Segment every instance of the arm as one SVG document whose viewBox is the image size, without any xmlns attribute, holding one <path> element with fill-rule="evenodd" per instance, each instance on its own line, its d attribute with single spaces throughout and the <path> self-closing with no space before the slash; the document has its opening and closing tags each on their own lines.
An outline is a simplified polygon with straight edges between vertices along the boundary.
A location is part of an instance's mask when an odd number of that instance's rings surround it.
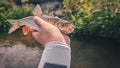
<svg viewBox="0 0 120 68">
<path fill-rule="evenodd" d="M 71 51 L 69 44 L 70 46 L 70 38 L 68 36 L 61 33 L 58 28 L 51 24 L 44 21 L 40 18 L 39 17 L 35 17 L 33 18 L 35 22 L 39 27 L 40 28 L 38 32 L 32 32 L 33 37 L 40 43 L 45 47 L 45 48 L 42 55 L 38 68 L 70 68 Z"/>
<path fill-rule="evenodd" d="M 54 42 L 49 42 L 47 43 L 43 52 L 41 60 L 39 64 L 38 68 L 70 68 L 70 63 L 71 55 L 71 51 L 70 47 L 66 44 L 56 41 L 52 41 Z"/>
</svg>

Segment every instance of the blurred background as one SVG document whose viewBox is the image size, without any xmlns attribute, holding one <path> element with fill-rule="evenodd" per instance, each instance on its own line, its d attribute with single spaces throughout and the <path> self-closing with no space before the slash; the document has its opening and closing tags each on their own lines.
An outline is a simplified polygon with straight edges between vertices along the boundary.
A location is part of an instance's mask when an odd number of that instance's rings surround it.
<svg viewBox="0 0 120 68">
<path fill-rule="evenodd" d="M 30 32 L 27 36 L 24 36 L 20 28 L 16 31 L 11 34 L 8 34 L 8 31 L 11 26 L 6 20 L 9 19 L 20 19 L 28 16 L 32 16 L 32 11 L 38 3 L 41 7 L 44 15 L 57 16 L 63 19 L 71 21 L 76 27 L 75 31 L 71 34 L 70 33 L 71 41 L 72 55 L 71 68 L 120 68 L 120 58 L 119 60 L 120 54 L 120 0 L 0 0 L 0 68 L 37 68 L 37 66 L 39 62 L 43 48 L 40 44 L 33 39 Z"/>
</svg>

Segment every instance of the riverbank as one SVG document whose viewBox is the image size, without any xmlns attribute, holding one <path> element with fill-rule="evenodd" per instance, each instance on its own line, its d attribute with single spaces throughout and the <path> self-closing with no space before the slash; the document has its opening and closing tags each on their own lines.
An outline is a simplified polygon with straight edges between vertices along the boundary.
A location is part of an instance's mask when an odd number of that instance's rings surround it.
<svg viewBox="0 0 120 68">
<path fill-rule="evenodd" d="M 30 45 L 36 43 L 38 47 L 40 44 L 34 40 L 30 32 L 29 34 L 25 36 L 25 34 L 24 36 L 22 32 L 19 28 L 18 30 L 11 34 L 9 34 L 6 32 L 4 32 L 0 33 L 0 43 L 6 43 L 6 46 L 9 42 L 9 44 L 13 44 L 22 43 L 28 46 L 32 46 Z M 98 37 L 89 36 L 75 37 L 71 36 L 71 40 L 76 40 L 89 42 L 98 43 L 105 43 L 103 44 L 108 43 L 110 43 L 113 44 L 111 43 L 115 44 L 120 45 L 120 44 L 119 40 L 110 38 Z"/>
</svg>

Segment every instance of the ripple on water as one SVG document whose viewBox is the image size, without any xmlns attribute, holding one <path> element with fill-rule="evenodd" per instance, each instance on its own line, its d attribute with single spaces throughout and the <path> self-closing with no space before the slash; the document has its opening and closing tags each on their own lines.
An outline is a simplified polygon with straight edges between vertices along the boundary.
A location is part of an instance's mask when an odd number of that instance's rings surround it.
<svg viewBox="0 0 120 68">
<path fill-rule="evenodd" d="M 15 45 L 11 46 L 13 47 L 0 47 L 0 68 L 36 68 L 39 62 L 42 50 L 39 50 L 41 49 L 37 47 L 35 48 L 27 47 L 23 44 L 17 44 Z"/>
</svg>

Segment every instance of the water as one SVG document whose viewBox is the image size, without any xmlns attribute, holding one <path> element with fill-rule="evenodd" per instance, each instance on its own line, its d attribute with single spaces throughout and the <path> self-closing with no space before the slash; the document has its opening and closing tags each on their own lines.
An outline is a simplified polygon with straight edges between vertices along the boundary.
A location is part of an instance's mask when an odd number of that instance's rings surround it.
<svg viewBox="0 0 120 68">
<path fill-rule="evenodd" d="M 101 40 L 94 40 L 94 42 L 91 38 L 91 40 L 83 40 L 85 41 L 81 40 L 79 41 L 77 40 L 73 41 L 71 48 L 72 46 L 72 61 L 71 68 L 120 68 L 120 58 L 119 60 L 120 54 L 120 44 L 119 44 L 116 42 L 111 40 L 107 41 L 103 39 Z"/>
<path fill-rule="evenodd" d="M 26 47 L 26 46 L 22 44 L 19 44 L 15 45 L 11 47 L 1 47 L 0 50 L 0 68 L 37 68 L 37 66 L 39 62 L 41 54 L 42 51 L 38 48 L 34 48 Z"/>
<path fill-rule="evenodd" d="M 107 41 L 102 39 L 103 40 L 76 40 L 72 39 L 71 47 L 72 49 L 72 57 L 71 68 L 120 68 L 120 58 L 119 60 L 120 54 L 120 45 L 116 42 L 111 40 Z M 1 39 L 5 41 L 3 41 L 0 42 L 0 68 L 37 68 L 37 66 L 39 62 L 41 55 L 43 49 L 44 48 L 39 46 L 41 45 L 36 42 L 31 43 L 30 39 L 30 37 L 32 41 L 32 39 L 29 35 L 25 37 L 20 35 L 20 36 L 22 39 L 15 41 L 16 38 L 13 39 L 13 37 L 11 38 L 7 38 Z M 27 44 L 23 42 L 27 41 Z M 28 45 L 32 44 L 31 45 L 31 46 Z M 1 36 L 0 38 L 2 38 Z M 6 41 L 4 40 L 8 40 Z M 22 40 L 24 41 L 21 41 Z M 15 42 L 12 42 L 13 41 Z"/>
</svg>

